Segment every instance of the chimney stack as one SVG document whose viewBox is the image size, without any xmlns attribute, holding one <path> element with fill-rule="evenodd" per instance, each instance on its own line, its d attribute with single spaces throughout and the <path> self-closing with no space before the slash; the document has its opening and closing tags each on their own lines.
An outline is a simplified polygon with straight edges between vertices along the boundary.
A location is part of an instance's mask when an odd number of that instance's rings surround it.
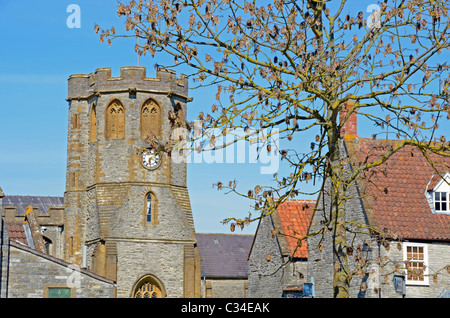
<svg viewBox="0 0 450 318">
<path fill-rule="evenodd" d="M 357 136 L 357 114 L 355 110 L 354 110 L 344 123 L 344 119 L 347 114 L 347 111 L 353 107 L 354 107 L 355 103 L 355 101 L 347 101 L 347 102 L 343 104 L 341 110 L 340 109 L 339 119 L 341 127 L 341 136 Z"/>
</svg>

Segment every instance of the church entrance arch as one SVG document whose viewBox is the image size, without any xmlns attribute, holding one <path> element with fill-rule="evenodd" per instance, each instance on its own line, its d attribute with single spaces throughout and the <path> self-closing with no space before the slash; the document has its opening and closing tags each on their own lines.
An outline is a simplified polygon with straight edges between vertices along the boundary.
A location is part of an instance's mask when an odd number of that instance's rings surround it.
<svg viewBox="0 0 450 318">
<path fill-rule="evenodd" d="M 166 293 L 164 287 L 160 281 L 156 277 L 152 275 L 145 275 L 136 282 L 132 291 L 131 298 L 162 298 L 166 296 Z"/>
</svg>

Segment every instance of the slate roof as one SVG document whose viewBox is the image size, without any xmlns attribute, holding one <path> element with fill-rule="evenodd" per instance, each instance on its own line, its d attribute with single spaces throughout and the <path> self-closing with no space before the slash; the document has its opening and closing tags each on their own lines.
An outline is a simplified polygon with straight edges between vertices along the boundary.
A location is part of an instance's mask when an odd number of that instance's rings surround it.
<svg viewBox="0 0 450 318">
<path fill-rule="evenodd" d="M 364 207 L 370 223 L 382 230 L 386 230 L 407 239 L 434 240 L 450 240 L 450 215 L 433 213 L 425 195 L 426 190 L 430 190 L 429 183 L 436 172 L 430 165 L 424 155 L 417 148 L 410 146 L 405 146 L 392 155 L 385 163 L 378 167 L 370 169 L 365 175 L 363 180 L 357 183 L 363 198 Z M 388 149 L 400 142 L 393 140 L 375 140 L 363 138 L 350 138 L 346 137 L 345 142 L 351 162 L 355 168 L 366 161 L 371 162 L 380 158 Z M 430 158 L 435 162 L 436 168 L 443 174 L 450 170 L 450 158 L 430 154 Z"/>
<path fill-rule="evenodd" d="M 253 240 L 254 235 L 223 234 L 219 233 L 203 234 L 197 234 L 196 235 L 198 247 L 201 259 L 201 275 L 212 278 L 246 278 L 248 275 L 248 256 Z"/>
<path fill-rule="evenodd" d="M 450 288 L 444 288 L 444 289 L 438 297 L 439 298 L 450 298 Z"/>
<path fill-rule="evenodd" d="M 307 258 L 308 254 L 307 241 L 303 239 L 307 234 L 310 223 L 316 204 L 316 202 L 312 200 L 287 200 L 278 207 L 274 216 L 278 218 L 277 222 L 281 235 L 278 236 L 284 240 L 284 246 L 281 247 L 286 250 L 284 252 L 294 257 L 303 258 Z"/>
<path fill-rule="evenodd" d="M 5 207 L 10 207 L 12 206 L 17 207 L 17 215 L 25 215 L 26 209 L 30 203 L 34 207 L 39 207 L 40 214 L 48 214 L 48 207 L 64 207 L 64 197 L 48 196 L 32 196 L 10 195 L 6 195 L 2 200 L 2 205 Z"/>
</svg>

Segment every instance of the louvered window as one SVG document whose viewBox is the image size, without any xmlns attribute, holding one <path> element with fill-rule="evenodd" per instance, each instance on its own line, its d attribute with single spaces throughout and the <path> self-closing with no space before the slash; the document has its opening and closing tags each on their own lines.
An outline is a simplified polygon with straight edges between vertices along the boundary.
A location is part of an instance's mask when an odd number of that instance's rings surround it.
<svg viewBox="0 0 450 318">
<path fill-rule="evenodd" d="M 115 100 L 108 106 L 106 114 L 106 137 L 109 139 L 119 139 L 124 137 L 125 133 L 125 113 L 124 108 L 120 102 Z"/>
</svg>

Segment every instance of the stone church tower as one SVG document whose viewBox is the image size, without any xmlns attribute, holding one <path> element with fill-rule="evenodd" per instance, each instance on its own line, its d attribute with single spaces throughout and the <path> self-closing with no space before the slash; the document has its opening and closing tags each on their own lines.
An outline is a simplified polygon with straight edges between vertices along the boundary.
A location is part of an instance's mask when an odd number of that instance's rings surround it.
<svg viewBox="0 0 450 318">
<path fill-rule="evenodd" d="M 180 122 L 185 121 L 186 107 L 188 99 L 188 79 L 183 75 L 177 78 L 175 72 L 158 70 L 155 78 L 147 78 L 145 67 L 121 67 L 120 77 L 111 77 L 111 68 L 101 68 L 90 74 L 70 75 L 68 83 L 69 121 L 68 135 L 67 176 L 65 198 L 65 260 L 78 265 L 117 282 L 117 297 L 200 297 L 200 259 L 197 247 L 192 214 L 186 182 L 186 164 L 173 161 L 168 154 L 149 147 L 148 137 L 153 136 L 162 143 L 168 142 L 173 126 L 173 117 Z"/>
</svg>

